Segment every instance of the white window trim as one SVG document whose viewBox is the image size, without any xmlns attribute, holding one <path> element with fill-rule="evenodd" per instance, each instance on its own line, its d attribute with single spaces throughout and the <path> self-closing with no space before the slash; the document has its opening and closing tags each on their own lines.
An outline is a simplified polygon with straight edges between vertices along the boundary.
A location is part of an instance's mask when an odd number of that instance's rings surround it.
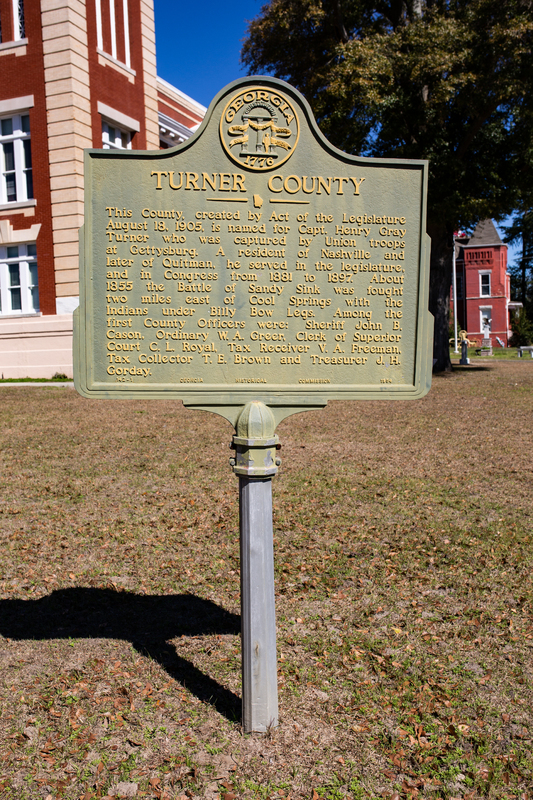
<svg viewBox="0 0 533 800">
<path fill-rule="evenodd" d="M 123 9 L 124 31 L 125 55 L 125 63 L 127 67 L 131 67 L 130 39 L 129 36 L 129 19 L 128 0 L 123 0 Z"/>
<path fill-rule="evenodd" d="M 102 145 L 103 149 L 126 150 L 131 148 L 131 131 L 126 131 L 122 129 L 115 124 L 103 119 L 102 122 Z M 110 132 L 108 128 L 120 135 L 114 138 L 110 138 Z M 122 138 L 125 133 L 127 138 L 125 147 Z"/>
<path fill-rule="evenodd" d="M 0 101 L 0 116 L 5 116 L 26 111 L 34 106 L 34 98 L 33 94 L 28 96 L 18 97 Z"/>
<path fill-rule="evenodd" d="M 102 19 L 101 0 L 96 0 L 95 4 L 96 10 L 97 39 L 97 49 L 103 51 L 103 42 Z"/>
<path fill-rule="evenodd" d="M 0 54 L 2 54 L 2 51 L 11 51 L 16 52 L 17 55 L 23 55 L 26 51 L 17 52 L 17 48 L 25 47 L 28 43 L 28 38 L 25 38 L 14 41 L 0 43 Z"/>
<path fill-rule="evenodd" d="M 12 17 L 13 23 L 13 40 L 17 42 L 21 41 L 26 37 L 21 37 L 20 32 L 19 2 L 19 0 L 12 0 L 12 5 L 13 13 Z"/>
<path fill-rule="evenodd" d="M 0 203 L 0 211 L 6 211 L 4 210 L 14 211 L 18 209 L 23 209 L 37 206 L 37 200 L 34 198 L 28 200 L 11 202 L 7 203 Z"/>
<path fill-rule="evenodd" d="M 487 306 L 479 307 L 479 311 L 480 315 L 479 319 L 480 323 L 480 332 L 483 333 L 483 318 L 486 317 L 491 321 L 489 325 L 489 331 L 492 332 L 492 306 Z"/>
<path fill-rule="evenodd" d="M 31 133 L 26 133 L 22 132 L 22 117 L 27 115 L 23 112 L 10 115 L 2 114 L 2 118 L 10 118 L 14 120 L 19 120 L 20 124 L 18 128 L 14 126 L 15 133 L 9 135 L 3 136 L 0 130 L 0 145 L 11 142 L 13 144 L 14 166 L 15 182 L 17 199 L 12 201 L 8 201 L 5 191 L 3 152 L 0 152 L 0 206 L 5 206 L 9 208 L 17 207 L 19 203 L 27 203 L 35 198 L 27 198 L 27 189 L 26 172 L 30 171 L 24 166 L 25 162 L 24 146 L 23 142 L 27 140 L 31 142 Z"/>
<path fill-rule="evenodd" d="M 488 270 L 478 270 L 479 280 L 479 297 L 482 298 L 487 297 L 491 297 L 492 293 L 492 289 L 491 270 Z M 482 280 L 482 276 L 486 276 L 489 276 L 489 294 L 483 294 Z"/>
<path fill-rule="evenodd" d="M 115 3 L 118 0 L 109 0 L 110 20 L 111 46 L 111 53 L 104 52 L 103 37 L 102 8 L 101 4 L 102 0 L 96 0 L 95 4 L 96 10 L 97 38 L 97 52 L 102 55 L 110 57 L 120 65 L 131 69 L 131 55 L 129 25 L 128 0 L 123 0 L 124 40 L 125 50 L 123 63 L 118 59 L 117 46 L 116 23 L 116 12 Z"/>
<path fill-rule="evenodd" d="M 112 124 L 124 129 L 129 129 L 130 131 L 139 132 L 141 127 L 139 121 L 99 101 L 98 100 L 97 107 L 98 112 Z"/>
<path fill-rule="evenodd" d="M 119 71 L 124 73 L 128 76 L 136 77 L 136 71 L 129 66 L 112 57 L 112 56 L 99 48 L 97 48 L 97 53 L 100 58 L 108 62 L 115 67 Z M 104 66 L 106 65 L 104 62 Z"/>
<path fill-rule="evenodd" d="M 117 60 L 117 42 L 116 33 L 115 4 L 115 0 L 109 0 L 110 19 L 111 39 L 111 54 L 113 58 Z"/>
<path fill-rule="evenodd" d="M 31 243 L 35 243 L 39 234 L 41 227 L 41 223 L 32 224 L 28 229 L 13 229 L 12 222 L 8 219 L 0 219 L 0 245 L 6 245 Z"/>
<path fill-rule="evenodd" d="M 27 251 L 28 245 L 35 245 L 34 241 L 23 244 L 17 244 L 19 252 L 17 257 L 7 257 L 8 248 L 14 245 L 0 246 L 0 287 L 1 307 L 0 318 L 35 315 L 40 313 L 39 307 L 34 308 L 30 279 L 30 264 L 37 264 L 37 256 L 28 256 Z M 19 265 L 21 298 L 21 309 L 17 310 L 11 309 L 11 290 L 9 285 L 10 279 L 9 265 L 15 263 Z M 38 283 L 34 285 L 38 290 Z"/>
<path fill-rule="evenodd" d="M 102 145 L 103 149 L 132 150 L 132 140 L 134 133 L 140 130 L 140 125 L 138 121 L 98 101 L 98 110 L 102 117 Z M 112 141 L 109 137 L 110 133 L 108 128 L 112 128 L 121 136 L 116 136 Z M 123 134 L 127 137 L 125 147 L 123 141 Z"/>
</svg>

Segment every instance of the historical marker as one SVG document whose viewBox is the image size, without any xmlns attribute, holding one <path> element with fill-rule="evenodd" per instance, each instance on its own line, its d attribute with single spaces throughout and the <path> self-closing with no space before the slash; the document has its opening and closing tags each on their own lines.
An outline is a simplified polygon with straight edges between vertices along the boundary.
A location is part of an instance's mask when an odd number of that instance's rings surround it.
<svg viewBox="0 0 533 800">
<path fill-rule="evenodd" d="M 188 406 L 218 412 L 236 426 L 234 468 L 241 482 L 241 522 L 244 722 L 246 730 L 263 730 L 277 722 L 271 504 L 271 477 L 277 471 L 275 426 L 285 415 L 325 405 L 329 399 L 415 399 L 430 390 L 433 320 L 428 311 L 429 249 L 425 218 L 427 162 L 358 158 L 335 149 L 320 133 L 307 103 L 295 89 L 280 80 L 254 77 L 235 81 L 216 95 L 198 132 L 184 144 L 165 151 L 87 150 L 85 156 L 85 224 L 80 235 L 80 307 L 75 317 L 75 386 L 84 397 L 176 397 Z"/>
</svg>

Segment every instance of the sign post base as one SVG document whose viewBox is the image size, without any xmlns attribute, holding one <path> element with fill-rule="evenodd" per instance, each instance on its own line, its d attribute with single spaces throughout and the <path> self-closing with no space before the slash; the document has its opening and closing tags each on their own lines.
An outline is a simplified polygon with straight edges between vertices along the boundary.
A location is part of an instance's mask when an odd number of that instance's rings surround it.
<svg viewBox="0 0 533 800">
<path fill-rule="evenodd" d="M 241 589 L 242 686 L 243 698 L 243 728 L 245 732 L 265 732 L 278 724 L 277 668 L 276 643 L 272 507 L 272 478 L 281 462 L 275 453 L 279 446 L 274 414 L 263 402 L 252 401 L 243 408 L 238 418 L 232 444 L 237 454 L 229 461 L 239 478 Z"/>
<path fill-rule="evenodd" d="M 243 727 L 245 732 L 264 732 L 278 725 L 277 661 L 276 648 L 272 507 L 272 477 L 250 478 L 239 476 L 240 536 L 241 566 L 241 621 L 242 655 Z"/>
</svg>

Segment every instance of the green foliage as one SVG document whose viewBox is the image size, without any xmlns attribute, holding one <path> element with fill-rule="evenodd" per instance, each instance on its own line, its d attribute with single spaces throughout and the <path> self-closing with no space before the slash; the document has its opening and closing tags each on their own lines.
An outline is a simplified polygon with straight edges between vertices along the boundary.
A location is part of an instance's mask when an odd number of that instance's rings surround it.
<svg viewBox="0 0 533 800">
<path fill-rule="evenodd" d="M 513 333 L 510 343 L 512 347 L 527 346 L 533 344 L 533 324 L 528 318 L 525 309 L 523 308 L 512 318 L 511 325 Z"/>
<path fill-rule="evenodd" d="M 480 0 L 456 2 L 377 3 L 366 0 L 327 3 L 320 0 L 271 0 L 249 27 L 241 58 L 250 71 L 266 71 L 289 80 L 306 95 L 325 134 L 332 142 L 346 151 L 363 155 L 430 159 L 429 217 L 443 214 L 448 226 L 469 225 L 482 218 L 512 211 L 515 198 L 513 163 L 526 144 L 520 137 L 523 120 L 533 110 L 525 98 L 532 85 L 531 41 L 533 22 L 528 0 Z"/>
<path fill-rule="evenodd" d="M 524 305 L 525 310 L 529 318 L 533 318 L 533 209 L 526 209 L 525 211 L 521 210 L 514 216 L 511 225 L 505 228 L 505 241 L 512 244 L 521 242 L 521 253 L 515 262 L 509 265 L 509 271 L 511 275 L 511 292 L 513 299 L 520 300 Z"/>
<path fill-rule="evenodd" d="M 241 59 L 250 72 L 266 72 L 288 80 L 305 94 L 325 135 L 339 148 L 361 155 L 429 159 L 428 231 L 432 238 L 430 308 L 436 317 L 436 353 L 442 369 L 448 364 L 448 314 L 452 255 L 450 243 L 453 231 L 489 217 L 502 218 L 523 203 L 531 207 L 533 180 L 532 134 L 533 108 L 533 61 L 531 50 L 533 23 L 530 0 L 436 0 L 411 0 L 377 3 L 370 0 L 291 0 L 271 0 L 250 24 Z"/>
</svg>

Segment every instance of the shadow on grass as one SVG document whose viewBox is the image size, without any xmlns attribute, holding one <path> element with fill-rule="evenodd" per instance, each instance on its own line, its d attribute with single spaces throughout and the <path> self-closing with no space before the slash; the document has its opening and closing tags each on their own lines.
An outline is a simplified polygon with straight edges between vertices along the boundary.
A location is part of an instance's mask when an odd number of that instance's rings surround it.
<svg viewBox="0 0 533 800">
<path fill-rule="evenodd" d="M 61 589 L 37 600 L 6 599 L 0 601 L 0 633 L 8 639 L 29 640 L 99 638 L 122 639 L 130 642 L 138 652 L 155 660 L 176 680 L 202 701 L 210 703 L 223 715 L 232 721 L 240 720 L 242 711 L 240 698 L 180 656 L 169 641 L 180 636 L 197 636 L 209 634 L 238 634 L 240 630 L 240 618 L 211 602 L 192 595 L 149 596 L 90 587 Z"/>
<path fill-rule="evenodd" d="M 455 364 L 454 365 L 452 361 L 453 371 L 462 372 L 479 372 L 490 371 L 493 369 L 493 365 L 484 366 L 480 365 L 463 365 Z"/>
</svg>

